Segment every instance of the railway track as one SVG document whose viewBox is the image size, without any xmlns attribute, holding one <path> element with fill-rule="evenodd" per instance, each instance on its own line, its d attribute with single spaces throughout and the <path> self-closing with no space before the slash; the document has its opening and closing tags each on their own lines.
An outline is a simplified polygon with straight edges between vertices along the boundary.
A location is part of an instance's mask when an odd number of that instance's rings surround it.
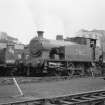
<svg viewBox="0 0 105 105">
<path fill-rule="evenodd" d="M 37 83 L 42 82 L 49 82 L 62 81 L 60 80 L 64 81 L 62 80 L 68 80 L 82 78 L 93 78 L 92 76 L 72 76 L 74 77 L 67 76 L 61 76 L 63 77 L 58 76 L 58 77 L 53 76 L 51 77 L 15 77 L 17 81 L 19 84 L 31 83 L 35 83 L 39 82 Z M 13 79 L 12 77 L 1 77 L 0 80 L 0 85 L 10 85 L 14 84 Z M 95 76 L 94 78 L 98 77 L 100 78 L 104 78 L 101 76 Z"/>
<path fill-rule="evenodd" d="M 11 100 L 7 100 L 0 102 L 0 105 L 105 105 L 105 90 L 98 90 L 96 91 L 92 91 L 80 93 L 72 94 L 63 95 L 59 96 L 54 96 L 41 98 L 37 98 L 29 96 L 27 97 L 28 96 L 24 97 L 26 96 L 14 97 L 10 97 L 12 98 Z"/>
</svg>

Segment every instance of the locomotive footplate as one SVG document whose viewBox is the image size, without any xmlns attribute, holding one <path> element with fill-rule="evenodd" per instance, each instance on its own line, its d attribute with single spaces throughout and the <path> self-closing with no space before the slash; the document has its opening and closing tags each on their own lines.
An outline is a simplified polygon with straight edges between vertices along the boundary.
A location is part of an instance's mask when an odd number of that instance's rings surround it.
<svg viewBox="0 0 105 105">
<path fill-rule="evenodd" d="M 40 98 L 36 98 L 31 96 L 27 97 L 23 96 L 13 97 L 10 98 L 12 99 L 8 99 L 3 101 L 3 97 L 2 100 L 0 97 L 0 105 L 105 105 L 105 90 L 98 90 L 96 91 L 82 92 L 74 94 L 69 94 L 57 96 L 51 96 Z"/>
</svg>

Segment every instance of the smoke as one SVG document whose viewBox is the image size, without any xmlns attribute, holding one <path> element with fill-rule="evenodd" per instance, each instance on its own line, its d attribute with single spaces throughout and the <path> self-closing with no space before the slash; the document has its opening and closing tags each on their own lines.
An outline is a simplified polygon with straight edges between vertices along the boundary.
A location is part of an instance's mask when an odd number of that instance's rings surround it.
<svg viewBox="0 0 105 105">
<path fill-rule="evenodd" d="M 73 32 L 74 33 L 76 32 L 80 29 L 85 29 L 89 30 L 96 29 L 105 29 L 105 1 L 103 0 L 59 0 L 8 0 L 0 0 L 0 30 L 2 31 L 6 31 L 9 35 L 17 37 L 20 41 L 24 43 L 28 43 L 32 37 L 36 36 L 36 31 L 39 30 L 44 30 L 45 32 L 45 37 L 50 38 L 56 38 L 54 37 L 58 34 L 62 34 L 66 36 L 70 36 L 68 35 L 74 36 Z"/>
<path fill-rule="evenodd" d="M 52 6 L 49 6 L 52 4 L 47 0 L 42 0 L 44 1 L 40 0 L 30 0 L 32 1 L 27 0 L 27 3 L 29 8 L 31 12 L 33 17 L 34 23 L 36 26 L 37 30 L 43 30 L 45 33 L 45 37 L 53 39 L 55 39 L 55 36 L 58 34 L 62 34 L 63 36 L 64 32 L 64 26 L 62 18 L 57 14 L 52 11 Z"/>
<path fill-rule="evenodd" d="M 39 25 L 36 27 L 44 27 L 45 24 L 42 22 L 44 21 L 43 18 L 44 17 L 47 15 L 47 17 L 51 17 L 48 19 L 52 21 L 52 20 L 51 16 L 56 17 L 57 17 L 57 20 L 55 21 L 61 21 L 62 25 L 61 27 L 64 27 L 63 32 L 64 33 L 68 35 L 70 35 L 76 32 L 81 29 L 85 29 L 89 30 L 96 29 L 104 29 L 105 27 L 105 20 L 104 22 L 105 14 L 104 8 L 105 10 L 105 1 L 103 0 L 30 0 L 30 1 L 28 0 L 28 2 L 30 5 L 30 9 L 32 12 L 34 19 L 36 19 L 35 22 L 35 24 Z M 59 22 L 56 24 L 57 25 Z M 59 24 L 58 26 L 60 26 Z"/>
</svg>

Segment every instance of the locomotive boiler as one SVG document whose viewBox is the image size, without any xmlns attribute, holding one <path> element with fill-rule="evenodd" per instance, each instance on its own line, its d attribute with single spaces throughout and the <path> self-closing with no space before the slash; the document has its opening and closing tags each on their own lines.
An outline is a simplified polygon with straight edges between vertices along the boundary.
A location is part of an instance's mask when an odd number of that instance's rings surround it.
<svg viewBox="0 0 105 105">
<path fill-rule="evenodd" d="M 52 75 L 67 75 L 71 76 L 76 75 L 82 75 L 89 74 L 91 68 L 93 63 L 97 64 L 99 61 L 99 59 L 102 54 L 101 50 L 98 47 L 93 47 L 93 45 L 95 46 L 96 40 L 94 39 L 95 40 L 88 39 L 89 42 L 90 40 L 89 44 L 79 44 L 75 42 L 71 41 L 64 41 L 62 37 L 62 36 L 59 35 L 58 38 L 58 40 L 52 40 L 43 38 L 43 31 L 38 31 L 38 37 L 33 38 L 30 42 L 29 47 L 29 58 L 27 61 L 27 75 L 36 75 L 34 74 L 41 75 L 45 74 Z"/>
</svg>

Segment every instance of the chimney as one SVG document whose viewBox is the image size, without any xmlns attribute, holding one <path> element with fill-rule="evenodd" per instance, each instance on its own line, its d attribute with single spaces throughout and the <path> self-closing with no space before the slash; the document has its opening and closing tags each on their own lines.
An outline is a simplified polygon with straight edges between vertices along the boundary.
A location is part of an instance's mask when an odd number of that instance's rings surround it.
<svg viewBox="0 0 105 105">
<path fill-rule="evenodd" d="M 57 35 L 56 38 L 56 40 L 63 40 L 63 35 Z"/>
<path fill-rule="evenodd" d="M 37 30 L 38 38 L 43 38 L 43 35 L 44 31 L 38 31 Z"/>
</svg>

